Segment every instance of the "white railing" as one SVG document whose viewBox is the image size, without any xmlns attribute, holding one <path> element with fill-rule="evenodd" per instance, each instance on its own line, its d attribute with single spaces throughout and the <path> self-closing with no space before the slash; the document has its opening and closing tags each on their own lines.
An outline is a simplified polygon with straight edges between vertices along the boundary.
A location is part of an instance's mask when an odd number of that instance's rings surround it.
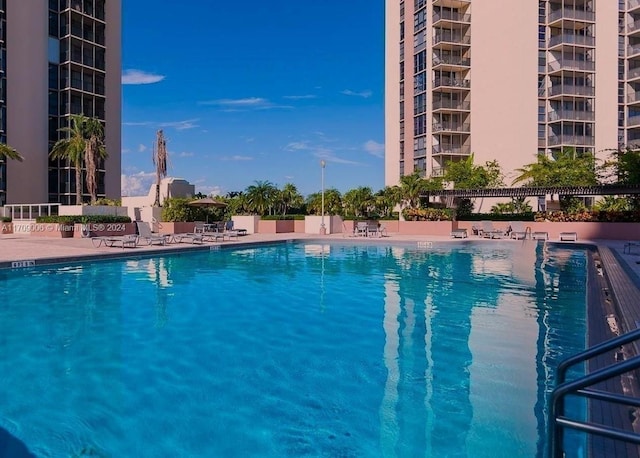
<svg viewBox="0 0 640 458">
<path fill-rule="evenodd" d="M 60 203 L 43 203 L 41 204 L 10 204 L 4 206 L 4 216 L 13 218 L 11 220 L 33 220 L 41 216 L 54 216 L 59 214 Z"/>
</svg>

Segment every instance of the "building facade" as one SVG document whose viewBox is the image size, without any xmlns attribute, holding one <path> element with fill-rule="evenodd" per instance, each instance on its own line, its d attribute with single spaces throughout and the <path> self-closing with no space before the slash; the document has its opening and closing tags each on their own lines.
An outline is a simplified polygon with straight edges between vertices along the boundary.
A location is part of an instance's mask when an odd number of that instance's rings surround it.
<svg viewBox="0 0 640 458">
<path fill-rule="evenodd" d="M 2 62 L 0 69 L 0 140 L 15 148 L 24 158 L 24 162 L 8 161 L 0 164 L 0 204 L 59 202 L 63 204 L 75 204 L 75 175 L 73 165 L 63 161 L 53 161 L 48 157 L 51 147 L 63 134 L 59 129 L 68 126 L 71 114 L 82 114 L 100 119 L 105 125 L 105 139 L 108 158 L 99 166 L 98 185 L 98 197 L 120 198 L 121 161 L 121 0 L 26 0 L 14 1 L 0 0 L 0 49 Z M 89 197 L 85 189 L 82 195 Z"/>
<path fill-rule="evenodd" d="M 570 147 L 577 153 L 589 152 L 603 158 L 618 147 L 640 144 L 640 0 L 386 0 L 385 123 L 385 181 L 387 185 L 397 184 L 401 176 L 417 171 L 426 177 L 442 175 L 448 162 L 464 159 L 473 153 L 476 164 L 496 159 L 505 172 L 508 185 L 520 167 L 536 161 L 537 153 L 551 154 Z"/>
</svg>

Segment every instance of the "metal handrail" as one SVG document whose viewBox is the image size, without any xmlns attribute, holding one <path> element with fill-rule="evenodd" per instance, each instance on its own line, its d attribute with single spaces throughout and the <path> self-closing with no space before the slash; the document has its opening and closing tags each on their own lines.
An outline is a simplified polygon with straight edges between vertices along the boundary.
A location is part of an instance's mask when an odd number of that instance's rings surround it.
<svg viewBox="0 0 640 458">
<path fill-rule="evenodd" d="M 563 457 L 563 438 L 564 428 L 570 428 L 614 439 L 640 444 L 640 434 L 609 427 L 584 421 L 573 420 L 565 417 L 564 404 L 566 395 L 573 395 L 631 406 L 640 407 L 640 400 L 622 395 L 588 388 L 599 383 L 640 368 L 640 356 L 635 356 L 627 360 L 618 362 L 571 381 L 565 382 L 567 370 L 571 367 L 640 339 L 640 328 L 620 336 L 608 340 L 564 360 L 558 365 L 557 372 L 558 383 L 551 395 L 551 402 L 549 414 L 549 445 L 550 457 Z"/>
</svg>

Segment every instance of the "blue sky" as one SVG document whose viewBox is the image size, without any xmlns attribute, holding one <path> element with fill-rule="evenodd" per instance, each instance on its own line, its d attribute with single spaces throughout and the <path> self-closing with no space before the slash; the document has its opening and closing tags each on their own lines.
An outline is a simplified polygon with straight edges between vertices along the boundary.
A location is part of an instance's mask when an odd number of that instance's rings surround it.
<svg viewBox="0 0 640 458">
<path fill-rule="evenodd" d="M 151 154 L 157 128 L 164 130 L 170 158 L 169 175 L 187 179 L 205 194 L 243 190 L 257 180 L 267 180 L 281 187 L 286 183 L 294 183 L 303 195 L 321 190 L 321 159 L 326 160 L 325 185 L 344 191 L 360 186 L 371 186 L 375 192 L 384 186 L 383 144 L 384 140 L 383 88 L 384 80 L 384 0 L 252 0 L 238 1 L 194 0 L 172 7 L 153 0 L 124 0 L 123 5 L 123 100 L 122 155 L 123 195 L 146 194 L 155 177 Z"/>
</svg>

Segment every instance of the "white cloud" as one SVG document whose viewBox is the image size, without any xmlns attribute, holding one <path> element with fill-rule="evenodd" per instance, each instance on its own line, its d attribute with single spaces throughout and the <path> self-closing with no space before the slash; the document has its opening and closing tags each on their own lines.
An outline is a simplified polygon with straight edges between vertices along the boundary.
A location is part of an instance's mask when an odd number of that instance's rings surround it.
<svg viewBox="0 0 640 458">
<path fill-rule="evenodd" d="M 225 156 L 220 158 L 220 160 L 227 161 L 249 161 L 253 160 L 253 157 L 240 155 L 234 155 L 232 156 Z"/>
<path fill-rule="evenodd" d="M 284 147 L 285 152 L 286 151 L 292 151 L 290 152 L 296 151 L 309 150 L 310 148 L 309 143 L 305 141 L 301 141 L 299 142 L 291 142 Z"/>
<path fill-rule="evenodd" d="M 304 95 L 293 95 L 283 96 L 284 99 L 294 100 L 298 100 L 313 99 L 317 98 L 317 96 L 312 94 L 308 94 Z"/>
<path fill-rule="evenodd" d="M 372 91 L 370 90 L 366 90 L 358 92 L 347 89 L 340 92 L 342 93 L 342 94 L 350 96 L 355 96 L 364 98 L 368 98 L 372 96 Z"/>
<path fill-rule="evenodd" d="M 163 127 L 174 128 L 177 130 L 183 130 L 192 129 L 198 127 L 196 123 L 199 119 L 189 119 L 189 120 L 169 122 L 165 122 L 159 123 L 159 127 Z"/>
<path fill-rule="evenodd" d="M 132 69 L 128 69 L 123 72 L 121 81 L 123 85 L 139 85 L 152 84 L 157 83 L 165 79 L 165 76 L 146 72 L 140 70 Z"/>
<path fill-rule="evenodd" d="M 177 156 L 182 158 L 193 157 L 194 155 L 194 153 L 190 152 L 182 152 Z"/>
<path fill-rule="evenodd" d="M 151 172 L 138 172 L 138 173 L 130 175 L 121 174 L 121 192 L 122 196 L 136 196 L 147 195 L 155 179 L 155 173 Z"/>
<path fill-rule="evenodd" d="M 220 186 L 214 185 L 197 185 L 196 188 L 196 192 L 200 192 L 206 195 L 211 196 L 220 196 L 223 194 L 222 189 Z"/>
<path fill-rule="evenodd" d="M 232 99 L 219 99 L 199 102 L 200 105 L 207 105 L 220 107 L 224 111 L 235 112 L 235 111 L 258 110 L 277 109 L 275 108 L 290 109 L 294 107 L 283 105 L 276 105 L 267 99 L 260 97 L 246 97 L 248 98 Z"/>
<path fill-rule="evenodd" d="M 143 152 L 147 150 L 147 147 L 143 144 L 139 144 L 138 148 L 138 152 Z"/>
<path fill-rule="evenodd" d="M 384 148 L 385 148 L 384 144 L 378 143 L 372 140 L 368 140 L 370 141 L 365 142 L 363 146 L 364 150 L 368 153 L 376 157 L 380 158 L 384 158 Z"/>
</svg>

